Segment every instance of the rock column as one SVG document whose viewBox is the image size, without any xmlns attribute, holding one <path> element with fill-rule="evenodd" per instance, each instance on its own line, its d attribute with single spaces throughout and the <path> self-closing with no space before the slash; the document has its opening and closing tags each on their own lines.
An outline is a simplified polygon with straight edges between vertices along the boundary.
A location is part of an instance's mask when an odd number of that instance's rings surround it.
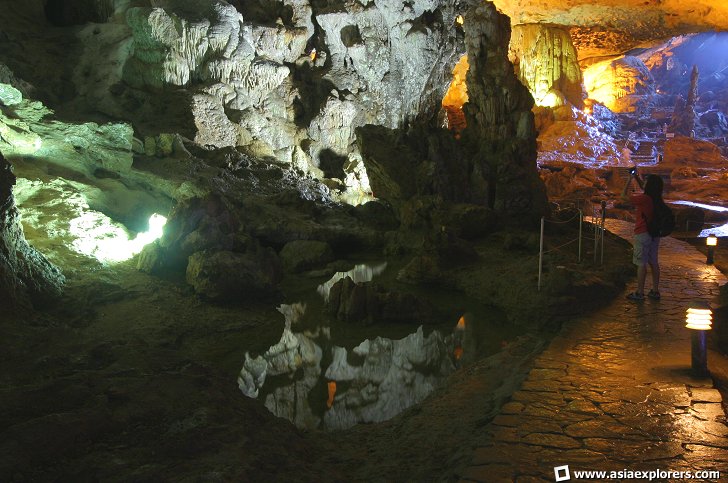
<svg viewBox="0 0 728 483">
<path fill-rule="evenodd" d="M 475 166 L 483 172 L 488 185 L 483 196 L 488 206 L 506 214 L 538 218 L 546 211 L 547 203 L 544 186 L 537 173 L 536 164 L 537 151 L 534 118 L 531 111 L 534 101 L 528 90 L 518 79 L 508 58 L 508 48 L 511 30 L 509 18 L 498 12 L 491 2 L 471 8 L 465 18 L 465 40 L 470 67 L 467 76 L 469 101 L 464 107 L 468 126 L 464 133 L 464 141 L 473 152 Z"/>
</svg>

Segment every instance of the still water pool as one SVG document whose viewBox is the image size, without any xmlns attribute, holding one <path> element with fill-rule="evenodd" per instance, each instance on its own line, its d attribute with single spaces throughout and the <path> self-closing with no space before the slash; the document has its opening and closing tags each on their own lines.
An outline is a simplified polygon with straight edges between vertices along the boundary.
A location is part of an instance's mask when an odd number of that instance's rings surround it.
<svg viewBox="0 0 728 483">
<path fill-rule="evenodd" d="M 389 272 L 386 263 L 357 265 L 347 272 L 339 272 L 297 302 L 281 305 L 278 309 L 285 317 L 285 326 L 279 342 L 260 355 L 247 354 L 237 382 L 245 396 L 260 399 L 273 414 L 291 420 L 298 428 L 333 430 L 347 429 L 357 424 L 383 421 L 392 418 L 407 408 L 421 401 L 434 390 L 444 384 L 448 376 L 463 365 L 495 353 L 518 334 L 518 329 L 508 324 L 503 313 L 456 293 L 439 290 L 421 293 L 437 307 L 442 319 L 439 323 L 425 325 L 411 324 L 355 324 L 338 321 L 325 313 L 324 304 L 334 283 L 348 276 L 358 283 L 368 282 Z"/>
</svg>

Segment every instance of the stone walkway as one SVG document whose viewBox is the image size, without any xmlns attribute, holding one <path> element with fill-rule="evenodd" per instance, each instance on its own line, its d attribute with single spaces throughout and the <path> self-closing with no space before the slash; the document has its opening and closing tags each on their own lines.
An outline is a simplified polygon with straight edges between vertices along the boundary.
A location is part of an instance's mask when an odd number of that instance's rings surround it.
<svg viewBox="0 0 728 483">
<path fill-rule="evenodd" d="M 568 324 L 537 359 L 525 382 L 486 429 L 485 444 L 476 449 L 471 465 L 460 475 L 462 481 L 499 482 L 609 481 L 598 477 L 576 479 L 574 472 L 582 470 L 690 471 L 719 470 L 722 478 L 698 478 L 690 481 L 728 481 L 728 428 L 719 393 L 710 379 L 692 377 L 690 369 L 690 331 L 684 327 L 686 307 L 692 299 L 711 300 L 727 279 L 713 267 L 705 265 L 705 256 L 686 243 L 670 238 L 662 240 L 660 258 L 662 270 L 661 301 L 632 302 L 620 297 L 610 306 Z M 608 229 L 622 236 L 630 238 L 632 224 L 608 219 Z M 554 467 L 569 465 L 571 480 L 556 479 Z M 689 481 L 684 478 L 657 478 L 652 481 Z M 634 289 L 634 281 L 625 293 Z M 651 283 L 648 272 L 647 290 Z M 562 469 L 558 476 L 566 478 Z"/>
</svg>

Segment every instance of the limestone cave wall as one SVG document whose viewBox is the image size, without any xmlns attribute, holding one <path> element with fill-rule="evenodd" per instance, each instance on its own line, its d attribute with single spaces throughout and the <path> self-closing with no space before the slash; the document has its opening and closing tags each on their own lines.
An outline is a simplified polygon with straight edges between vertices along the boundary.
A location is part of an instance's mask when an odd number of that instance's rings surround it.
<svg viewBox="0 0 728 483">
<path fill-rule="evenodd" d="M 190 112 L 186 134 L 201 145 L 218 147 L 239 146 L 255 157 L 271 156 L 317 177 L 338 178 L 341 190 L 370 191 L 355 142 L 355 129 L 368 123 L 395 129 L 414 119 L 434 120 L 448 84 L 447 76 L 462 54 L 462 31 L 455 27 L 456 1 L 364 2 L 345 1 L 326 6 L 299 0 L 276 2 L 238 2 L 186 0 L 172 0 L 128 8 L 125 19 L 131 35 L 121 71 L 122 83 L 144 92 L 185 88 Z M 110 112 L 119 113 L 119 105 L 108 107 Z"/>
<path fill-rule="evenodd" d="M 53 301 L 61 295 L 65 279 L 58 268 L 54 266 L 41 254 L 28 244 L 25 239 L 19 215 L 12 192 L 15 181 L 10 165 L 0 153 L 0 299 L 4 313 L 11 313 L 27 307 L 31 304 L 40 305 Z"/>
<path fill-rule="evenodd" d="M 544 105 L 554 107 L 561 105 L 566 101 L 579 108 L 583 107 L 584 92 L 582 84 L 582 76 L 575 49 L 568 30 L 562 27 L 539 24 L 523 24 L 513 26 L 510 44 L 509 57 L 515 68 L 519 79 L 532 93 L 537 105 Z"/>
<path fill-rule="evenodd" d="M 728 3 L 714 0 L 696 0 L 688 2 L 681 0 L 666 0 L 652 1 L 630 0 L 494 0 L 496 7 L 512 19 L 513 24 L 539 23 L 561 25 L 571 28 L 580 59 L 623 54 L 634 47 L 651 45 L 685 33 L 728 29 Z"/>
<path fill-rule="evenodd" d="M 655 80 L 643 61 L 634 56 L 620 56 L 616 58 L 603 60 L 592 64 L 584 69 L 584 79 L 585 87 L 590 98 L 602 103 L 615 112 L 634 112 L 650 101 L 656 92 Z"/>
</svg>

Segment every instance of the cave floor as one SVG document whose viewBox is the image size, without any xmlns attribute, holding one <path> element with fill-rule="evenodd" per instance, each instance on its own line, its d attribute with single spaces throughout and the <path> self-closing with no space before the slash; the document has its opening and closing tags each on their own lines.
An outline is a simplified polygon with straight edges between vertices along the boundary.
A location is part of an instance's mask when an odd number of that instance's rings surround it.
<svg viewBox="0 0 728 483">
<path fill-rule="evenodd" d="M 371 481 L 453 479 L 453 469 L 467 463 L 483 429 L 527 374 L 529 364 L 552 333 L 521 336 L 496 355 L 463 368 L 422 402 L 385 423 L 359 425 L 349 430 L 329 433 L 296 429 L 290 422 L 273 416 L 260 402 L 243 396 L 235 383 L 247 350 L 260 353 L 280 340 L 284 322 L 271 300 L 238 306 L 215 305 L 201 301 L 183 281 L 153 277 L 136 270 L 133 260 L 106 267 L 69 251 L 63 243 L 42 237 L 37 239 L 68 277 L 64 298 L 58 306 L 15 321 L 1 315 L 0 364 L 0 481 L 180 481 L 190 479 L 205 481 Z M 500 234 L 476 244 L 480 261 L 453 269 L 452 285 L 471 297 L 497 289 L 494 280 L 504 282 L 518 304 L 539 307 L 535 285 L 537 253 L 525 256 L 523 247 L 504 249 Z M 607 251 L 617 259 L 627 259 L 624 245 L 607 239 Z M 575 253 L 553 254 L 552 264 L 575 264 Z M 547 242 L 560 246 L 573 232 L 551 236 Z M 606 272 L 601 267 L 581 268 L 591 275 Z M 596 283 L 592 289 L 604 291 L 604 284 Z"/>
<path fill-rule="evenodd" d="M 726 429 L 717 415 L 718 404 L 697 399 L 718 399 L 708 381 L 688 379 L 687 335 L 680 327 L 685 302 L 703 289 L 716 290 L 721 276 L 705 268 L 700 254 L 681 242 L 668 240 L 662 257 L 680 259 L 665 271 L 664 301 L 637 306 L 619 299 L 594 314 L 568 322 L 552 344 L 539 356 L 553 334 L 527 333 L 508 345 L 501 353 L 458 370 L 443 387 L 390 421 L 329 433 L 296 429 L 290 422 L 274 417 L 260 402 L 242 396 L 235 382 L 245 350 L 262 351 L 279 340 L 284 320 L 269 301 L 239 307 L 202 303 L 183 283 L 147 276 L 127 261 L 111 269 L 90 264 L 70 273 L 64 305 L 5 326 L 0 358 L 0 450 L 0 481 L 20 481 L 452 481 L 460 477 L 509 482 L 508 474 L 548 476 L 554 465 L 599 460 L 605 468 L 610 456 L 624 446 L 621 465 L 640 459 L 639 447 L 653 446 L 659 460 L 679 436 L 677 459 L 685 469 L 699 458 L 725 465 Z M 519 260 L 492 248 L 493 239 L 478 246 L 482 262 L 460 270 L 469 283 L 458 287 L 468 294 L 484 288 L 476 279 L 491 280 L 495 259 Z M 532 256 L 500 279 L 536 282 Z M 627 258 L 624 246 L 610 242 L 607 252 L 615 261 Z M 687 272 L 698 269 L 704 277 L 686 292 Z M 638 406 L 628 401 L 659 395 L 654 404 Z M 614 436 L 620 425 L 630 425 L 626 436 Z M 666 307 L 670 320 L 662 320 L 656 307 Z M 574 417 L 557 428 L 559 414 Z M 613 265 L 611 271 L 624 271 L 623 265 Z M 603 284 L 590 289 L 605 291 Z"/>
<path fill-rule="evenodd" d="M 710 300 L 727 280 L 714 266 L 705 265 L 705 257 L 685 242 L 666 237 L 660 247 L 662 273 L 660 301 L 635 302 L 622 298 L 590 315 L 566 323 L 561 332 L 537 358 L 527 378 L 494 420 L 484 428 L 482 441 L 469 466 L 460 473 L 464 481 L 565 481 L 565 468 L 555 475 L 555 468 L 568 465 L 572 479 L 579 470 L 647 471 L 654 470 L 692 472 L 718 470 L 724 479 L 728 471 L 728 429 L 720 392 L 713 388 L 712 378 L 692 375 L 690 367 L 690 331 L 684 327 L 686 306 L 694 299 Z M 608 219 L 608 229 L 629 238 L 632 224 Z M 725 359 L 712 352 L 707 363 L 725 365 Z M 673 477 L 669 481 L 683 481 L 689 478 Z M 701 481 L 717 481 L 718 477 L 706 478 Z"/>
</svg>

